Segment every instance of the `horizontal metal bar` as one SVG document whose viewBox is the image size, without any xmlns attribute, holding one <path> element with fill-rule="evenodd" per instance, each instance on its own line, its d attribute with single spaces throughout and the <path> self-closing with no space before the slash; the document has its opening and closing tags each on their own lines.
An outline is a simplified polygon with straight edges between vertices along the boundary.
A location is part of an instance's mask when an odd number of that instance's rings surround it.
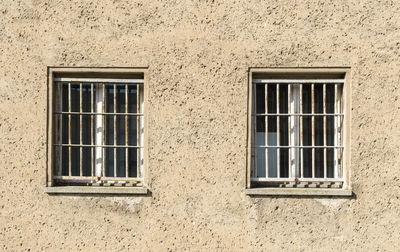
<svg viewBox="0 0 400 252">
<path fill-rule="evenodd" d="M 317 148 L 315 149 L 322 148 L 344 148 L 344 146 L 254 146 L 251 148 Z"/>
<path fill-rule="evenodd" d="M 97 147 L 117 148 L 145 148 L 141 146 L 135 146 L 117 145 L 89 145 L 81 144 L 83 145 L 77 144 L 54 144 L 54 146 L 72 147 L 88 147 L 92 148 Z"/>
<path fill-rule="evenodd" d="M 340 83 L 344 83 L 344 79 L 253 79 L 253 83 L 259 84 L 260 83 L 266 84 L 270 83 L 273 84 L 292 83 L 296 84 L 309 83 L 326 83 L 326 84 L 330 83 L 335 84 Z"/>
<path fill-rule="evenodd" d="M 80 82 L 99 83 L 122 83 L 126 84 L 130 83 L 139 84 L 143 84 L 145 80 L 141 79 L 118 79 L 98 78 L 72 78 L 60 77 L 58 78 L 54 78 L 54 81 L 65 82 Z"/>
<path fill-rule="evenodd" d="M 253 177 L 252 176 L 251 181 L 264 182 L 344 182 L 344 179 L 340 178 L 261 178 Z"/>
<path fill-rule="evenodd" d="M 253 114 L 253 116 L 344 116 L 344 114 L 342 113 L 312 113 L 292 113 L 260 113 L 256 114 Z"/>
<path fill-rule="evenodd" d="M 56 114 L 63 114 L 80 115 L 117 115 L 117 116 L 119 115 L 124 116 L 122 115 L 133 116 L 144 116 L 144 114 L 142 113 L 109 113 L 103 112 L 105 113 L 91 112 L 63 112 L 57 111 L 53 113 Z"/>
<path fill-rule="evenodd" d="M 91 180 L 100 181 L 143 181 L 143 178 L 116 177 L 103 177 L 85 176 L 54 176 L 53 178 L 57 180 L 76 180 L 93 181 Z"/>
</svg>

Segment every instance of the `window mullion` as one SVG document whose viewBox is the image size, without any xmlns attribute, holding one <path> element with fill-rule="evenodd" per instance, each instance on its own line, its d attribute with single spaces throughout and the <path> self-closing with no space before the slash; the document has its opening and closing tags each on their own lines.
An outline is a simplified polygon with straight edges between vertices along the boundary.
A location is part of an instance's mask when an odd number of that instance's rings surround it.
<svg viewBox="0 0 400 252">
<path fill-rule="evenodd" d="M 279 85 L 277 82 L 276 87 L 276 102 L 277 120 L 277 177 L 280 178 L 280 118 L 279 101 Z"/>
<path fill-rule="evenodd" d="M 268 148 L 265 148 L 265 175 L 266 173 L 265 177 L 269 178 L 268 153 Z M 268 84 L 265 84 L 264 88 L 265 102 L 265 114 L 269 113 L 268 112 Z M 265 128 L 264 126 L 265 132 L 265 146 L 268 146 L 268 117 L 269 116 L 265 115 Z"/>
<path fill-rule="evenodd" d="M 95 133 L 96 137 L 96 145 L 98 145 L 94 148 L 96 149 L 95 154 L 96 160 L 95 164 L 96 168 L 95 173 L 98 178 L 102 177 L 103 172 L 102 174 L 104 164 L 103 153 L 103 147 L 104 143 L 103 132 L 104 131 L 103 116 L 102 114 L 97 114 L 95 115 L 96 121 L 96 129 Z M 103 113 L 104 111 L 104 85 L 97 83 L 96 86 L 96 112 L 100 112 Z"/>
<path fill-rule="evenodd" d="M 291 147 L 293 143 L 294 137 L 293 139 L 294 129 L 293 125 L 292 125 L 294 122 L 291 114 L 290 116 L 288 116 L 288 147 L 289 145 L 288 151 L 288 155 L 289 161 L 288 170 L 289 178 L 293 178 L 294 173 L 293 172 L 293 160 L 292 156 L 294 153 L 294 152 Z M 291 84 L 288 84 L 287 88 L 288 92 L 288 113 L 293 114 L 293 110 L 294 106 L 293 106 L 291 98 L 292 98 L 291 92 L 292 86 Z"/>
</svg>

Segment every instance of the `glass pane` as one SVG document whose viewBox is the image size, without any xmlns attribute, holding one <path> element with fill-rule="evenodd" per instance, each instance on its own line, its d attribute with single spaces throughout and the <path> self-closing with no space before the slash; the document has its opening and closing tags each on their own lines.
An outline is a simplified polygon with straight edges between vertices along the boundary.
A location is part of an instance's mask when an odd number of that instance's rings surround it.
<svg viewBox="0 0 400 252">
<path fill-rule="evenodd" d="M 303 169 L 304 173 L 304 177 L 307 178 L 311 178 L 312 176 L 312 149 L 310 148 L 305 148 L 303 151 L 303 157 L 304 161 L 303 163 L 304 167 Z"/>
<path fill-rule="evenodd" d="M 128 85 L 128 112 L 131 113 L 137 113 L 137 85 Z"/>
<path fill-rule="evenodd" d="M 327 116 L 326 120 L 327 132 L 326 130 L 327 138 L 327 146 L 333 146 L 334 144 L 334 125 L 334 116 Z"/>
<path fill-rule="evenodd" d="M 114 148 L 104 148 L 105 156 L 105 176 L 108 177 L 113 177 L 114 175 Z"/>
<path fill-rule="evenodd" d="M 287 148 L 284 148 L 280 149 L 280 177 L 284 178 L 288 178 L 289 176 L 289 151 Z"/>
<path fill-rule="evenodd" d="M 79 112 L 80 110 L 80 85 L 75 83 L 73 84 L 71 84 L 71 112 Z"/>
<path fill-rule="evenodd" d="M 255 96 L 256 104 L 256 113 L 265 113 L 265 85 L 263 84 L 257 84 L 255 85 L 256 89 L 256 98 Z"/>
<path fill-rule="evenodd" d="M 323 116 L 316 116 L 314 117 L 315 129 L 315 145 L 318 146 L 323 146 L 324 144 L 324 129 Z"/>
<path fill-rule="evenodd" d="M 335 97 L 335 85 L 327 84 L 326 87 L 326 112 L 329 113 L 334 113 Z"/>
<path fill-rule="evenodd" d="M 268 119 L 268 146 L 276 146 L 277 144 L 277 117 L 275 116 L 269 116 Z"/>
<path fill-rule="evenodd" d="M 80 176 L 80 148 L 78 147 L 71 147 L 71 170 L 72 176 Z"/>
<path fill-rule="evenodd" d="M 312 117 L 310 116 L 305 116 L 301 119 L 303 120 L 303 130 L 302 128 L 303 134 L 303 145 L 306 146 L 311 146 L 312 144 Z"/>
<path fill-rule="evenodd" d="M 313 113 L 323 113 L 323 84 L 314 84 L 314 108 L 315 112 Z"/>
<path fill-rule="evenodd" d="M 62 111 L 64 112 L 68 112 L 68 85 L 67 83 L 63 83 L 62 86 Z"/>
<path fill-rule="evenodd" d="M 79 115 L 71 115 L 71 143 L 74 144 L 80 144 L 80 119 Z"/>
<path fill-rule="evenodd" d="M 125 116 L 117 116 L 116 119 L 116 124 L 117 130 L 116 128 L 117 140 L 117 145 L 125 145 L 126 140 L 125 137 Z"/>
<path fill-rule="evenodd" d="M 330 148 L 331 149 L 327 149 L 327 177 L 329 178 L 333 178 L 334 176 L 334 149 Z"/>
<path fill-rule="evenodd" d="M 138 167 L 137 163 L 138 155 L 137 156 L 138 149 L 134 148 L 128 148 L 128 177 L 137 177 L 137 167 Z"/>
<path fill-rule="evenodd" d="M 83 84 L 82 85 L 82 111 L 85 112 L 90 112 L 91 110 L 91 85 L 87 83 Z"/>
<path fill-rule="evenodd" d="M 91 144 L 91 131 L 92 127 L 91 122 L 91 116 L 89 115 L 82 115 L 82 144 Z"/>
<path fill-rule="evenodd" d="M 117 148 L 117 177 L 124 177 L 126 176 L 125 168 L 126 160 L 125 162 L 126 153 L 126 149 L 124 148 Z"/>
<path fill-rule="evenodd" d="M 269 148 L 268 151 L 268 177 L 272 178 L 276 178 L 277 176 L 277 149 L 275 148 Z"/>
<path fill-rule="evenodd" d="M 289 144 L 289 138 L 288 131 L 289 127 L 288 122 L 288 116 L 280 116 L 279 124 L 280 138 L 280 145 L 283 146 L 288 146 Z"/>
<path fill-rule="evenodd" d="M 110 84 L 105 84 L 105 96 L 104 100 L 105 104 L 105 112 L 108 113 L 114 113 L 114 85 Z"/>
<path fill-rule="evenodd" d="M 119 113 L 125 113 L 125 84 L 117 84 L 116 87 L 116 112 Z"/>
<path fill-rule="evenodd" d="M 311 85 L 303 84 L 302 87 L 303 87 L 302 94 L 302 105 L 303 113 L 311 113 Z"/>
<path fill-rule="evenodd" d="M 267 91 L 268 99 L 267 104 L 268 102 L 268 113 L 276 113 L 277 104 L 276 103 L 276 84 L 268 84 L 267 87 Z"/>
<path fill-rule="evenodd" d="M 286 84 L 279 84 L 279 113 L 288 113 L 288 85 Z"/>
<path fill-rule="evenodd" d="M 68 176 L 69 164 L 69 148 L 67 147 L 62 147 L 62 175 L 64 176 Z"/>
<path fill-rule="evenodd" d="M 323 178 L 324 176 L 324 152 L 322 148 L 316 148 L 315 151 L 315 177 L 318 178 Z"/>
<path fill-rule="evenodd" d="M 131 146 L 137 146 L 137 133 L 138 133 L 137 129 L 138 119 L 140 117 L 134 116 L 128 116 L 128 145 Z"/>
<path fill-rule="evenodd" d="M 266 173 L 266 164 L 265 149 L 263 148 L 258 148 L 254 149 L 256 150 L 255 157 L 256 155 L 256 177 L 265 177 Z"/>
<path fill-rule="evenodd" d="M 91 176 L 91 148 L 82 148 L 82 163 L 83 167 L 82 168 L 83 176 Z"/>
<path fill-rule="evenodd" d="M 112 115 L 106 115 L 105 117 L 104 115 L 105 121 L 105 144 L 108 145 L 114 145 L 114 116 Z"/>
<path fill-rule="evenodd" d="M 257 116 L 256 119 L 256 130 L 255 141 L 257 146 L 264 146 L 265 144 L 265 116 Z"/>
</svg>

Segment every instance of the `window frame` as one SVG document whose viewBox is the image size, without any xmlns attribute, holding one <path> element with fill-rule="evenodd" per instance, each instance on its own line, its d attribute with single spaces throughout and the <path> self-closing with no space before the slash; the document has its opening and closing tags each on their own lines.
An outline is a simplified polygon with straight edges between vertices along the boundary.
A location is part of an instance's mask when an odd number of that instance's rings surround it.
<svg viewBox="0 0 400 252">
<path fill-rule="evenodd" d="M 350 163 L 350 123 L 351 101 L 351 73 L 349 67 L 312 67 L 308 68 L 286 67 L 267 67 L 265 68 L 249 68 L 248 75 L 248 102 L 247 113 L 248 117 L 247 128 L 247 132 L 246 187 L 246 194 L 254 196 L 259 195 L 309 195 L 332 196 L 352 196 L 351 182 L 350 178 L 351 174 Z M 255 142 L 253 131 L 255 125 L 253 121 L 254 112 L 253 95 L 253 75 L 262 75 L 271 79 L 291 79 L 295 80 L 314 79 L 332 79 L 332 76 L 344 76 L 344 80 L 342 94 L 343 122 L 343 130 L 342 134 L 343 144 L 343 158 L 342 163 L 343 181 L 343 185 L 340 189 L 328 188 L 296 188 L 268 187 L 256 187 L 251 178 L 252 166 L 252 155 L 254 155 L 254 150 L 253 146 Z M 255 79 L 260 79 L 257 76 Z"/>
<path fill-rule="evenodd" d="M 106 67 L 102 68 L 86 67 L 48 67 L 47 90 L 48 88 L 47 99 L 47 148 L 46 181 L 44 189 L 46 193 L 95 193 L 118 194 L 148 194 L 148 189 L 148 116 L 149 110 L 148 101 L 149 87 L 148 67 L 132 68 L 110 68 Z M 55 121 L 55 117 L 54 113 L 57 103 L 55 96 L 56 91 L 54 87 L 55 78 L 66 76 L 71 77 L 77 76 L 86 78 L 94 81 L 100 78 L 127 79 L 132 79 L 128 76 L 135 76 L 139 75 L 143 76 L 143 163 L 142 171 L 140 179 L 142 180 L 140 186 L 120 187 L 122 186 L 80 186 L 71 184 L 63 185 L 55 185 L 54 178 L 56 167 L 54 145 L 56 136 Z"/>
</svg>

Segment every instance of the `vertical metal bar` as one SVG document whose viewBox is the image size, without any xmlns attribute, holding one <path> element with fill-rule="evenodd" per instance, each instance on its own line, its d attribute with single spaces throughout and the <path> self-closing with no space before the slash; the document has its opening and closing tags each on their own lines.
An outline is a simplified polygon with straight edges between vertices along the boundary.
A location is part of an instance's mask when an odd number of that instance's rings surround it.
<svg viewBox="0 0 400 252">
<path fill-rule="evenodd" d="M 105 136 L 106 132 L 105 127 L 105 119 L 106 119 L 105 115 L 101 115 L 102 117 L 101 124 L 102 122 L 101 132 L 102 130 L 101 138 L 102 144 L 104 147 L 105 143 Z M 106 98 L 105 93 L 105 85 L 106 84 L 102 83 L 102 91 L 101 110 L 103 114 L 105 111 Z M 100 176 L 106 176 L 105 169 L 106 169 L 105 154 L 105 150 L 102 146 L 101 150 L 102 162 L 102 175 Z"/>
<path fill-rule="evenodd" d="M 304 132 L 303 125 L 303 115 L 301 115 L 300 117 L 299 115 L 300 125 L 299 131 L 300 137 L 300 146 L 305 146 L 304 145 L 303 140 L 303 130 Z M 300 166 L 301 172 L 300 177 L 303 178 L 304 176 L 304 165 L 303 154 L 304 148 L 302 147 L 300 149 L 300 156 L 301 154 Z M 300 86 L 300 110 L 299 108 L 300 114 L 303 114 L 303 97 L 302 99 L 303 91 L 303 84 L 299 84 Z"/>
<path fill-rule="evenodd" d="M 338 151 L 336 147 L 334 149 L 334 161 L 335 159 L 334 168 L 334 178 L 338 178 Z M 338 144 L 338 126 L 337 124 L 338 122 L 336 114 L 334 117 L 334 146 L 337 146 Z M 335 100 L 334 109 L 334 114 L 338 113 L 338 84 L 334 84 L 334 90 L 335 88 L 334 95 L 334 102 Z"/>
<path fill-rule="evenodd" d="M 71 114 L 68 114 L 68 143 L 71 144 Z M 68 83 L 68 112 L 71 112 L 71 83 Z M 69 172 L 69 176 L 73 175 L 72 174 L 71 161 L 71 147 L 68 147 L 69 151 L 68 152 L 69 166 L 68 170 Z"/>
<path fill-rule="evenodd" d="M 91 87 L 91 113 L 92 113 L 90 117 L 91 117 L 90 131 L 91 133 L 91 145 L 93 146 L 94 144 L 94 137 L 93 133 L 94 127 L 93 121 L 94 105 L 94 87 L 92 82 Z M 90 148 L 91 150 L 91 175 L 93 178 L 94 174 L 94 152 L 93 147 Z"/>
<path fill-rule="evenodd" d="M 265 98 L 265 114 L 267 114 L 268 114 L 268 84 L 265 84 L 264 90 Z M 265 148 L 265 160 L 266 178 L 270 177 L 269 176 L 268 156 L 268 148 Z M 268 146 L 268 116 L 266 115 L 265 118 L 265 146 Z"/>
<path fill-rule="evenodd" d="M 80 95 L 79 101 L 80 105 L 80 113 L 79 117 L 80 123 L 80 132 L 79 130 L 80 138 L 80 145 L 84 144 L 83 143 L 82 140 L 82 115 L 81 113 L 83 112 L 82 107 L 82 88 L 82 83 L 80 83 L 79 88 L 80 92 L 79 96 Z M 80 176 L 84 175 L 83 174 L 83 158 L 82 156 L 83 152 L 83 148 L 81 147 L 79 147 L 80 151 Z"/>
<path fill-rule="evenodd" d="M 342 114 L 342 106 L 343 92 L 343 88 L 342 84 L 338 84 L 338 113 Z M 337 132 L 338 141 L 337 145 L 342 145 L 342 135 L 341 137 L 342 131 L 342 123 L 344 119 L 343 117 L 339 116 L 338 119 L 338 128 Z M 343 151 L 342 149 L 338 149 L 339 154 L 338 157 L 339 161 L 338 162 L 338 175 L 339 177 L 343 177 L 343 164 L 342 159 Z"/>
<path fill-rule="evenodd" d="M 326 85 L 324 82 L 323 87 L 323 114 L 324 112 L 323 121 L 323 145 L 326 146 L 327 144 L 327 135 L 326 118 L 327 120 L 326 111 Z M 327 150 L 325 146 L 324 151 L 324 178 L 327 178 Z"/>
<path fill-rule="evenodd" d="M 279 104 L 279 85 L 277 82 L 276 87 L 276 92 L 277 110 L 277 177 L 280 178 L 280 123 Z"/>
<path fill-rule="evenodd" d="M 312 116 L 312 153 L 312 178 L 315 178 L 315 118 L 314 113 L 315 109 L 314 102 L 314 94 L 315 96 L 314 87 L 315 89 L 314 84 L 311 84 L 311 98 Z"/>
<path fill-rule="evenodd" d="M 292 170 L 292 153 L 293 151 L 291 147 L 293 143 L 292 140 L 292 133 L 293 135 L 292 128 L 292 116 L 288 116 L 288 142 L 290 147 L 288 149 L 288 155 L 289 161 L 288 170 L 289 178 L 292 178 L 293 175 Z M 287 88 L 288 90 L 288 113 L 292 114 L 291 97 L 291 91 L 292 85 L 290 84 L 289 83 Z"/>
<path fill-rule="evenodd" d="M 125 146 L 128 146 L 128 117 L 129 116 L 125 115 Z M 129 166 L 128 157 L 128 148 L 125 148 L 125 174 L 127 178 L 128 176 L 128 164 Z M 125 84 L 125 113 L 128 113 L 128 84 Z"/>
<path fill-rule="evenodd" d="M 117 134 L 116 127 L 116 109 L 117 105 L 116 100 L 116 84 L 114 84 L 113 87 L 114 92 L 113 96 L 113 100 L 114 106 L 113 105 L 114 111 L 114 130 L 113 128 L 114 146 L 118 145 L 117 144 L 117 139 L 116 132 Z M 116 156 L 117 152 L 117 148 L 114 148 L 114 177 L 117 177 L 117 158 Z"/>
</svg>

